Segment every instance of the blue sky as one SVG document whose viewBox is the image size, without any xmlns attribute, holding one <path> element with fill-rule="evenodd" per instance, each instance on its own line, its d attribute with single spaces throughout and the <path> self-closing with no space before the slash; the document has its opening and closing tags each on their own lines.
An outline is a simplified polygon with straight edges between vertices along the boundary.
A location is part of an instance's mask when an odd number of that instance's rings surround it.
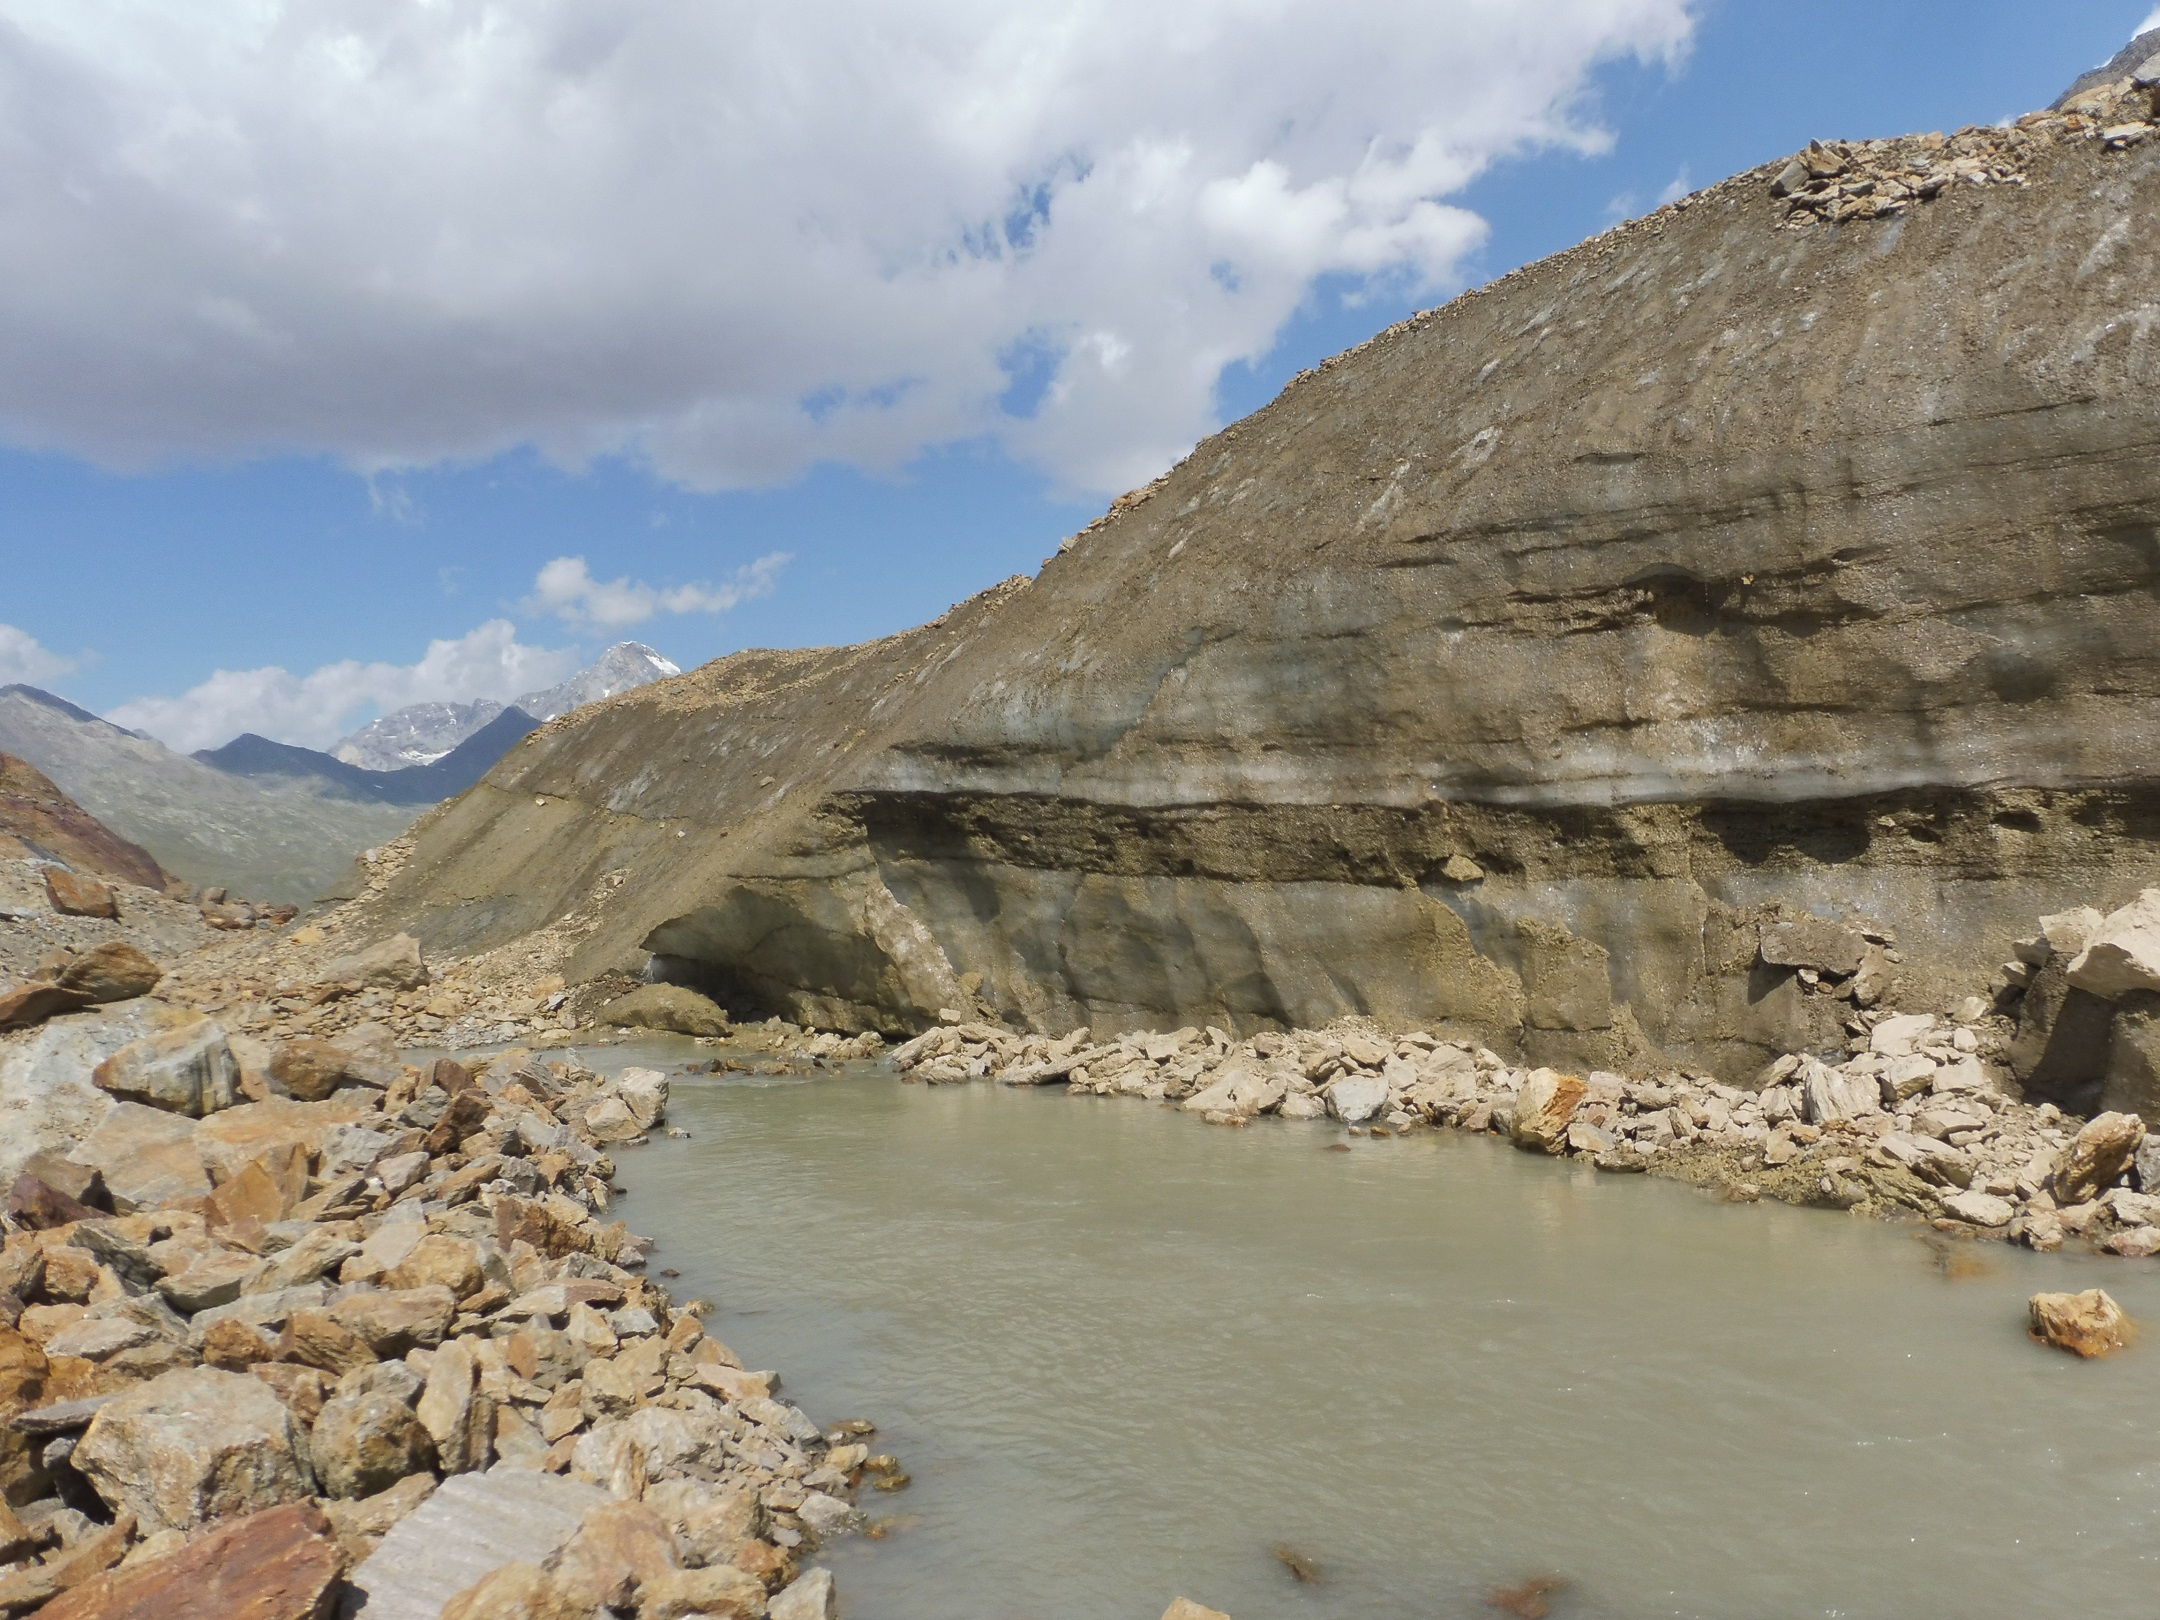
<svg viewBox="0 0 2160 1620">
<path fill-rule="evenodd" d="M 483 359 L 511 380 L 461 418 L 411 332 L 342 327 L 287 403 L 239 401 L 213 345 L 138 375 L 125 351 L 161 341 L 86 299 L 60 317 L 0 307 L 0 365 L 15 345 L 32 380 L 0 399 L 0 626 L 0 678 L 25 678 L 196 747 L 248 722 L 317 746 L 379 705 L 461 680 L 454 655 L 410 675 L 435 641 L 502 658 L 465 640 L 486 621 L 510 620 L 521 652 L 489 679 L 534 686 L 613 639 L 643 639 L 685 666 L 747 646 L 848 642 L 901 629 L 1012 573 L 1029 572 L 1131 475 L 1158 465 L 1203 429 L 1263 405 L 1292 374 L 1410 312 L 1814 137 L 1866 137 L 1992 121 L 2036 107 L 2127 40 L 2151 3 L 1825 0 L 1806 8 L 1672 1 L 1615 11 L 1613 39 L 1658 41 L 1643 54 L 1592 65 L 1563 143 L 1497 158 L 1460 185 L 1442 165 L 1411 175 L 1448 207 L 1417 220 L 1400 209 L 1281 253 L 1267 297 L 1213 328 L 1155 335 L 1190 397 L 1122 439 L 1117 398 L 1044 407 L 1057 370 L 1011 342 L 998 351 L 1008 421 L 982 426 L 982 373 L 944 380 L 896 346 L 889 394 L 857 381 L 801 386 L 847 368 L 806 336 L 759 362 L 807 400 L 799 433 L 706 406 L 666 418 L 667 359 L 739 313 L 682 288 L 599 278 L 581 296 L 663 310 L 651 349 L 616 344 L 636 378 L 580 377 L 572 387 L 536 360 L 527 381 L 515 345 L 548 348 L 549 329 L 528 324 Z M 1124 275 L 1143 294 L 1166 227 L 1134 226 L 1116 266 L 1082 264 L 1029 293 L 1047 331 L 1116 321 L 1072 290 Z M 120 309 L 158 297 L 161 254 L 186 262 L 185 223 L 170 210 L 131 221 L 119 249 L 145 267 L 111 295 Z M 802 320 L 757 280 L 755 240 L 707 250 L 745 257 L 736 298 L 749 332 Z M 1002 224 L 1009 255 L 1088 199 L 1080 187 Z M 1527 71 L 1517 104 L 1478 110 L 1497 125 L 1542 109 L 1543 82 Z M 284 671 L 287 686 L 341 663 L 349 677 L 317 683 L 305 702 L 248 672 Z M 535 584 L 544 564 L 582 557 L 586 574 L 557 575 L 553 597 Z M 44 159 L 0 127 L 0 167 Z M 1290 96 L 1307 47 L 1286 39 L 1278 70 Z M 919 305 L 890 312 L 892 324 L 963 319 Z M 526 417 L 498 401 L 553 390 L 560 397 Z M 1262 174 L 1228 135 L 1224 174 Z M 0 202 L 0 239 L 38 227 Z M 1356 90 L 1355 56 L 1315 67 Z M 840 338 L 854 351 L 883 341 L 870 324 Z M 1327 172 L 1329 154 L 1310 150 L 1294 179 Z M 281 449 L 278 413 L 309 424 Z M 1609 148 L 1585 151 L 1580 129 L 1609 131 Z M 1672 50 L 1673 13 L 1689 25 L 1683 49 Z M 412 228 L 383 204 L 381 230 Z M 1261 358 L 1216 363 L 1242 344 Z M 623 438 L 622 419 L 660 422 Z"/>
</svg>

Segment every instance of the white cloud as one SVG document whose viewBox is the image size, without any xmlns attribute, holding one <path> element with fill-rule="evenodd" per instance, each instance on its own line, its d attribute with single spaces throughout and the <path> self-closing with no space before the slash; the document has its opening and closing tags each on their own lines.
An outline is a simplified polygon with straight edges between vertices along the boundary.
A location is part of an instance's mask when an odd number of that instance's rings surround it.
<svg viewBox="0 0 2160 1620">
<path fill-rule="evenodd" d="M 520 694 L 557 683 L 577 668 L 580 659 L 573 649 L 553 650 L 519 644 L 514 624 L 498 618 L 458 638 L 432 641 L 423 657 L 412 666 L 345 660 L 299 676 L 277 666 L 238 671 L 220 670 L 181 696 L 139 698 L 108 712 L 107 718 L 122 726 L 145 731 L 183 752 L 220 746 L 245 731 L 325 750 L 369 713 L 426 701 L 467 701 L 484 697 L 506 702 Z"/>
<path fill-rule="evenodd" d="M 618 449 L 645 456 L 663 476 L 704 487 L 783 482 L 819 459 L 891 467 L 928 445 L 987 435 L 1077 486 L 1119 489 L 1151 475 L 1212 425 L 1216 382 L 1227 364 L 1262 354 L 1322 274 L 1442 288 L 1484 225 L 1445 197 L 1510 150 L 1601 143 L 1577 102 L 1591 66 L 1614 55 L 1671 56 L 1687 45 L 1695 0 L 802 0 L 764 7 L 693 0 L 193 0 L 0 0 L 0 436 L 126 465 L 173 455 L 330 452 L 374 468 L 489 454 L 528 441 L 567 462 Z M 1025 418 L 999 408 L 1016 354 L 1049 356 L 1049 389 Z"/>
<path fill-rule="evenodd" d="M 78 667 L 77 661 L 54 653 L 43 647 L 30 633 L 0 622 L 0 684 L 26 683 L 37 684 L 67 673 Z"/>
<path fill-rule="evenodd" d="M 2160 7 L 2156 7 L 2132 32 L 2131 38 L 2135 38 L 2139 35 L 2160 26 Z"/>
<path fill-rule="evenodd" d="M 622 578 L 611 581 L 594 581 L 583 556 L 554 558 L 540 569 L 528 610 L 552 614 L 573 627 L 611 632 L 644 622 L 660 613 L 676 614 L 725 612 L 745 601 L 770 595 L 792 554 L 776 551 L 762 556 L 738 571 L 731 581 L 720 586 L 698 583 L 662 588 Z"/>
</svg>

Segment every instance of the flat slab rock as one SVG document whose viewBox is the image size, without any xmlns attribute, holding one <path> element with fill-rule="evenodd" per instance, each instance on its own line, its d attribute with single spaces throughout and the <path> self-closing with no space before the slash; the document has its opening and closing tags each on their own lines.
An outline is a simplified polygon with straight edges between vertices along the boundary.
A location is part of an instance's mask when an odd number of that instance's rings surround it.
<svg viewBox="0 0 2160 1620">
<path fill-rule="evenodd" d="M 378 1548 L 349 1577 L 357 1596 L 344 1613 L 370 1620 L 437 1620 L 448 1600 L 506 1562 L 540 1563 L 575 1531 L 584 1512 L 611 1499 L 605 1491 L 570 1479 L 528 1470 L 504 1470 L 455 1476 L 387 1534 Z"/>
</svg>

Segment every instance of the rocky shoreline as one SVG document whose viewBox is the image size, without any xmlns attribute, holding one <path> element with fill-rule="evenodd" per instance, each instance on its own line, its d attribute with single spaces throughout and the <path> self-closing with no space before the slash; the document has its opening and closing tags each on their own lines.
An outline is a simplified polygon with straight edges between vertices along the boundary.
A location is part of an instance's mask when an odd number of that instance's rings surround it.
<svg viewBox="0 0 2160 1620">
<path fill-rule="evenodd" d="M 0 1045 L 12 1180 L 0 1280 L 0 1615 L 420 1619 L 617 1615 L 819 1620 L 836 1612 L 832 1577 L 809 1561 L 822 1541 L 861 1527 L 858 1487 L 906 1482 L 859 1419 L 824 1430 L 778 1396 L 777 1374 L 749 1369 L 645 1271 L 650 1245 L 609 1214 L 616 1157 L 664 1126 L 669 1081 L 652 1069 L 610 1075 L 522 1046 L 473 1062 L 410 1063 L 382 1025 L 252 1041 L 167 993 L 156 964 L 123 939 L 57 954 L 27 988 L 73 980 L 103 989 Z M 426 978 L 416 950 L 394 940 L 367 965 Z M 197 959 L 173 989 L 212 982 Z"/>
<path fill-rule="evenodd" d="M 339 913 L 302 927 L 214 931 L 165 972 L 129 940 L 131 915 L 171 936 L 170 900 L 120 887 L 113 918 L 49 917 L 50 954 L 11 995 L 76 987 L 38 1026 L 0 1040 L 0 1142 L 17 1165 L 0 1252 L 0 1615 L 456 1617 L 832 1616 L 831 1575 L 808 1563 L 822 1541 L 863 1527 L 861 1487 L 906 1482 L 857 1420 L 821 1430 L 648 1275 L 649 1244 L 612 1215 L 617 1157 L 665 1126 L 669 1077 L 649 1068 L 605 1076 L 558 1047 L 654 1027 L 728 1043 L 708 1067 L 803 1072 L 887 1054 L 880 1036 L 731 1022 L 719 1006 L 681 986 L 553 983 L 544 951 L 434 965 L 403 935 L 354 947 Z M 1033 1036 L 952 1010 L 888 1055 L 908 1082 L 1064 1085 L 1072 1097 L 1140 1097 L 1233 1128 L 1270 1115 L 1380 1137 L 1455 1128 L 1612 1173 L 1668 1175 L 1721 1193 L 1920 1220 L 1954 1236 L 2160 1255 L 2160 1145 L 2130 1111 L 2079 1115 L 2017 1095 L 2085 998 L 2081 1038 L 2136 1022 L 2160 978 L 2160 912 L 2149 894 L 2109 918 L 2086 910 L 2046 918 L 1994 989 L 1942 1015 L 1880 1006 L 1879 941 L 1779 934 L 1765 951 L 1810 958 L 1811 991 L 1846 1004 L 1847 1051 L 1780 1057 L 1750 1090 L 1686 1072 L 1575 1074 L 1512 1062 L 1460 1031 L 1391 1033 L 1366 1020 L 1234 1038 L 1217 1028 Z M 2034 1298 L 2034 1337 L 2091 1355 L 2129 1342 L 2114 1302 L 2097 1293 Z M 471 1060 L 406 1058 L 465 1029 L 518 1033 L 525 1043 Z"/>
</svg>

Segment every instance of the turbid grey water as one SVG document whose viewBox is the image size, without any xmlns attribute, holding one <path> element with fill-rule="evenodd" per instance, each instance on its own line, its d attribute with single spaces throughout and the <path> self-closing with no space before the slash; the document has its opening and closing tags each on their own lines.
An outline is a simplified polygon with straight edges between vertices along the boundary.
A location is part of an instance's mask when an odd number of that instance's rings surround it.
<svg viewBox="0 0 2160 1620">
<path fill-rule="evenodd" d="M 827 1548 L 853 1620 L 1154 1620 L 1181 1593 L 1247 1620 L 1491 1616 L 1490 1589 L 1547 1573 L 1571 1580 L 1554 1617 L 2148 1615 L 2160 1570 L 2160 1343 L 2094 1364 L 2035 1347 L 2022 1330 L 2031 1291 L 2105 1284 L 2134 1315 L 2160 1319 L 2160 1269 L 2152 1264 L 1961 1246 L 1951 1275 L 1912 1228 L 1778 1206 L 1726 1207 L 1680 1184 L 1576 1169 L 1454 1134 L 1354 1141 L 1327 1125 L 1208 1126 L 1147 1103 L 975 1086 L 924 1088 L 869 1071 L 811 1080 L 677 1079 L 670 1119 L 692 1134 L 622 1153 L 623 1214 L 658 1240 L 678 1298 L 713 1298 L 709 1328 L 822 1422 L 867 1415 L 915 1479 L 903 1494 L 863 1496 L 894 1533 Z M 685 1056 L 687 1042 L 596 1053 L 611 1065 Z M 1323 1579 L 1302 1586 L 1272 1555 L 1281 1542 L 1311 1558 Z"/>
</svg>

